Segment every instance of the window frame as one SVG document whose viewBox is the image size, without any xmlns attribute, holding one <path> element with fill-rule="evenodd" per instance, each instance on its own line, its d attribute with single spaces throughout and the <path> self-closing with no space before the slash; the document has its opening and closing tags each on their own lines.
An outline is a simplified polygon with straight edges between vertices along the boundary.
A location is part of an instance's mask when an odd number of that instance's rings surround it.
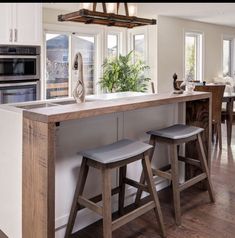
<svg viewBox="0 0 235 238">
<path fill-rule="evenodd" d="M 93 25 L 85 25 L 74 23 L 76 24 L 66 25 L 68 24 L 45 23 L 43 30 L 43 41 L 42 48 L 43 46 L 42 55 L 42 61 L 45 62 L 46 52 L 46 33 L 59 34 L 66 34 L 70 35 L 74 32 L 79 35 L 89 35 L 96 36 L 96 60 L 94 80 L 94 94 L 99 95 L 97 94 L 103 93 L 98 83 L 102 75 L 102 65 L 107 54 L 107 39 L 106 41 L 107 34 L 118 34 L 118 40 L 119 44 L 118 46 L 120 54 L 126 54 L 127 44 L 127 29 L 116 27 L 112 27 L 108 28 L 103 26 L 96 25 L 95 29 Z M 46 99 L 46 68 L 44 63 L 43 63 L 41 68 L 42 82 L 41 87 L 41 91 L 42 99 Z M 71 69 L 69 69 L 69 97 L 72 97 L 71 73 Z M 69 62 L 70 68 L 72 63 L 71 54 L 70 52 Z M 69 46 L 71 46 L 71 42 L 70 42 Z M 71 36 L 69 40 L 71 41 Z M 71 52 L 71 49 L 68 50 Z"/>
<path fill-rule="evenodd" d="M 44 30 L 43 35 L 43 47 L 42 54 L 43 62 L 44 62 L 41 77 L 44 80 L 41 80 L 41 93 L 42 99 L 48 100 L 46 97 L 46 84 L 47 86 L 46 77 L 46 57 L 47 53 L 46 52 L 46 34 L 54 34 L 67 35 L 68 37 L 69 44 L 68 49 L 68 62 L 69 66 L 68 73 L 68 97 L 70 97 L 71 95 L 70 90 L 71 92 L 71 74 L 70 70 L 71 60 L 70 41 L 71 41 L 69 32 L 66 32 L 54 30 Z M 60 99 L 67 98 L 67 97 L 60 97 Z"/>
<path fill-rule="evenodd" d="M 235 68 L 234 64 L 235 58 L 234 60 L 235 55 L 233 54 L 235 54 L 234 49 L 235 51 L 234 43 L 235 45 L 235 36 L 229 35 L 227 35 L 223 34 L 222 37 L 221 50 L 222 48 L 222 61 L 221 59 L 222 63 L 221 62 L 222 66 L 222 76 L 225 77 L 223 71 L 224 71 L 223 64 L 224 63 L 223 60 L 224 52 L 223 48 L 224 44 L 224 40 L 229 40 L 231 42 L 230 55 L 230 75 L 227 76 L 231 77 L 234 77 L 235 73 Z"/>
<path fill-rule="evenodd" d="M 85 33 L 73 32 L 70 39 L 71 43 L 70 42 L 70 47 L 72 46 L 72 37 L 76 35 L 79 36 L 83 36 L 94 37 L 94 43 L 96 51 L 95 51 L 94 70 L 94 74 L 93 87 L 94 93 L 95 95 L 97 91 L 98 73 L 97 71 L 98 67 L 98 37 L 96 33 L 96 35 L 89 33 Z M 72 72 L 72 61 L 73 63 L 72 55 L 70 55 L 70 57 L 71 63 L 69 69 L 70 67 L 70 72 Z M 70 84 L 70 94 L 72 97 L 72 82 Z M 71 53 L 71 49 L 70 48 L 70 53 Z M 72 76 L 71 79 L 72 80 Z"/>
<path fill-rule="evenodd" d="M 149 56 L 148 50 L 148 46 L 149 44 L 148 39 L 149 41 L 148 32 L 148 27 L 138 27 L 140 28 L 133 29 L 129 29 L 128 32 L 128 40 L 127 49 L 129 53 L 132 50 L 134 50 L 134 36 L 137 35 L 144 35 L 144 60 L 146 64 L 149 64 L 149 59 L 148 54 Z"/>
<path fill-rule="evenodd" d="M 89 36 L 89 35 L 94 36 L 97 38 L 95 39 L 96 45 L 96 54 L 95 58 L 96 60 L 95 65 L 94 82 L 94 94 L 98 94 L 100 90 L 98 85 L 97 82 L 98 82 L 101 75 L 101 66 L 104 58 L 104 54 L 102 52 L 103 48 L 102 47 L 101 40 L 103 29 L 103 27 L 99 26 L 97 26 L 95 30 L 94 27 L 89 26 L 77 25 L 78 24 L 69 26 L 68 25 L 48 24 L 44 24 L 43 35 L 43 44 L 42 57 L 43 61 L 41 62 L 45 62 L 46 52 L 46 33 L 59 34 L 65 34 L 69 35 L 69 47 L 72 47 L 71 46 L 71 35 L 75 33 L 75 34 Z M 46 63 L 42 64 L 42 78 L 41 91 L 42 99 L 46 99 L 46 69 L 45 64 Z M 69 96 L 67 97 L 72 97 L 71 66 L 72 61 L 71 57 L 71 49 L 69 48 Z M 100 62 L 97 60 L 101 58 Z"/>
<path fill-rule="evenodd" d="M 185 63 L 186 65 L 185 59 L 186 61 L 185 57 L 186 37 L 188 35 L 197 36 L 196 41 L 197 55 L 199 54 L 200 56 L 200 58 L 197 57 L 196 60 L 197 60 L 196 67 L 196 80 L 200 80 L 200 82 L 204 81 L 204 66 L 205 50 L 205 45 L 204 32 L 198 30 L 184 29 L 183 32 L 183 78 L 186 79 L 186 72 Z M 198 45 L 200 44 L 198 40 L 198 36 L 200 35 L 201 41 L 201 49 L 199 49 Z M 201 64 L 199 68 L 201 68 L 200 72 L 199 73 L 197 69 L 200 62 L 201 59 Z M 199 52 L 200 50 L 200 54 Z"/>
</svg>

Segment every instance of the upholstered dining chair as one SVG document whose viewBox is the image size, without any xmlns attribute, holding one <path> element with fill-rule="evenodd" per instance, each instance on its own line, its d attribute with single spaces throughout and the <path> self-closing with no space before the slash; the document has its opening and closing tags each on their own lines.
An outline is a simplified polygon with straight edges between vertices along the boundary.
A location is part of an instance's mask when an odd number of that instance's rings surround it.
<svg viewBox="0 0 235 238">
<path fill-rule="evenodd" d="M 222 142 L 221 123 L 221 119 L 222 101 L 225 88 L 225 85 L 213 84 L 215 85 L 207 85 L 199 86 L 195 86 L 195 91 L 199 91 L 210 92 L 212 93 L 212 136 L 212 142 L 215 134 L 216 136 L 216 142 L 219 142 L 219 148 L 222 149 Z"/>
</svg>

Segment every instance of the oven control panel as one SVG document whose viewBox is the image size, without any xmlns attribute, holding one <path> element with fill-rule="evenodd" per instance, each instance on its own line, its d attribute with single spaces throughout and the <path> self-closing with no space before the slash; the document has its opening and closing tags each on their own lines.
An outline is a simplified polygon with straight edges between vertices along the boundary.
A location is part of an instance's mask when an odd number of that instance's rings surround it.
<svg viewBox="0 0 235 238">
<path fill-rule="evenodd" d="M 39 55 L 40 53 L 40 46 L 9 46 L 3 45 L 5 46 L 0 46 L 0 55 Z"/>
</svg>

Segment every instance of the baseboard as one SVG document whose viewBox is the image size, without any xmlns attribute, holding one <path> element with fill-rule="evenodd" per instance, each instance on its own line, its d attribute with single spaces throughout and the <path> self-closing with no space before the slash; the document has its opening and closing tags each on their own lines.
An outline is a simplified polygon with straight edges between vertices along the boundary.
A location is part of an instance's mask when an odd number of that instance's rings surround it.
<svg viewBox="0 0 235 238">
<path fill-rule="evenodd" d="M 101 217 L 90 210 L 88 209 L 84 209 L 79 212 L 77 217 L 77 221 L 75 222 L 74 231 L 77 231 L 95 222 L 101 218 Z M 60 217 L 55 220 L 55 224 L 56 236 L 54 237 L 58 238 L 63 237 L 64 231 L 63 231 L 67 225 L 69 214 Z M 126 206 L 134 202 L 136 191 L 136 189 L 132 187 L 128 187 L 126 190 L 125 202 L 125 206 Z M 158 177 L 155 181 L 156 190 L 158 191 L 169 186 L 169 181 L 163 178 Z M 113 204 L 112 208 L 113 212 L 117 211 L 118 206 L 118 202 L 117 195 L 116 195 L 112 197 L 112 204 Z M 148 195 L 144 192 L 142 197 Z M 78 222 L 79 219 L 79 224 Z"/>
</svg>

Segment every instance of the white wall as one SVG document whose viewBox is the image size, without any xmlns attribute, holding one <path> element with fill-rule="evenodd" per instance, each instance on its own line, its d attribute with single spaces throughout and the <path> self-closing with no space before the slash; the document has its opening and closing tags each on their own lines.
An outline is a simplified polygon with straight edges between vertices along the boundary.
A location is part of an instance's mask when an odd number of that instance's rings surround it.
<svg viewBox="0 0 235 238">
<path fill-rule="evenodd" d="M 223 35 L 229 35 L 235 37 L 235 28 L 220 25 L 210 24 L 193 21 L 185 20 L 171 17 L 159 16 L 158 15 L 157 32 L 158 30 L 157 39 L 158 40 L 157 45 L 158 49 L 157 53 L 158 69 L 157 67 L 158 92 L 165 92 L 172 88 L 172 74 L 177 73 L 179 79 L 183 79 L 184 53 L 184 31 L 198 31 L 204 34 L 204 73 L 203 80 L 207 82 L 211 82 L 215 76 L 222 74 L 222 43 Z"/>
<path fill-rule="evenodd" d="M 22 114 L 19 112 L 4 110 L 3 107 L 0 110 L 0 123 L 1 127 L 0 140 L 0 183 L 0 229 L 10 238 L 21 238 L 22 228 L 21 226 L 22 222 L 22 136 L 23 138 L 22 129 Z"/>
</svg>

